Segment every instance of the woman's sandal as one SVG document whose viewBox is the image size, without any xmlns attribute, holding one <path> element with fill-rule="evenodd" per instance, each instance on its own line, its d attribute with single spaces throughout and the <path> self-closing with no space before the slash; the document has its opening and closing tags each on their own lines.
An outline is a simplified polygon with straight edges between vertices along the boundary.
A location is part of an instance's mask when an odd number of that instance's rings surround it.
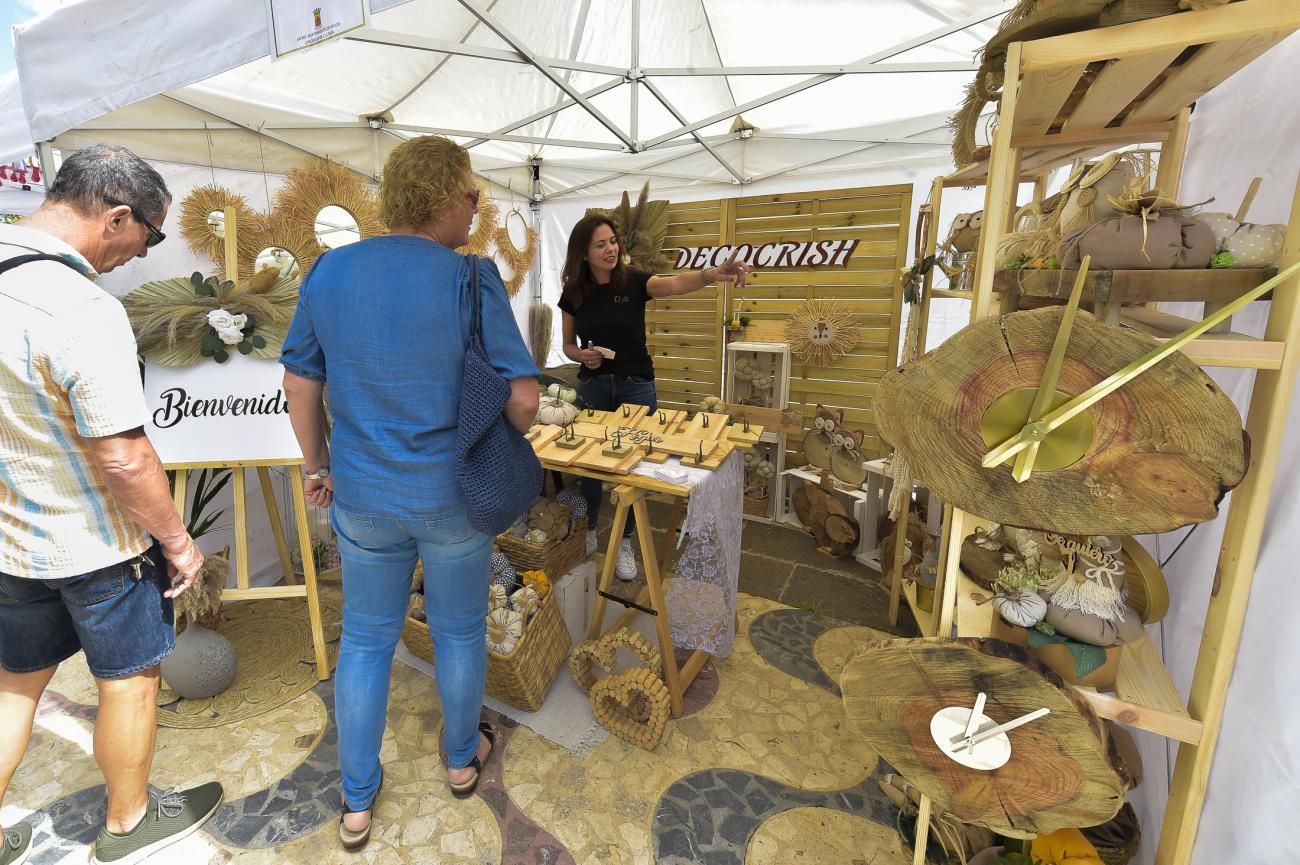
<svg viewBox="0 0 1300 865">
<path fill-rule="evenodd" d="M 350 809 L 344 797 L 342 812 L 339 825 L 339 837 L 346 852 L 356 852 L 366 845 L 370 838 L 374 817 L 373 810 L 383 786 L 383 774 L 381 769 L 381 779 L 371 803 L 367 808 L 359 809 Z M 371 819 L 363 829 L 357 831 L 347 830 L 344 820 L 347 814 L 367 811 L 371 811 Z"/>
<path fill-rule="evenodd" d="M 448 781 L 453 796 L 459 799 L 464 799 L 473 795 L 479 782 L 483 768 L 483 764 L 490 759 L 495 746 L 496 735 L 491 725 L 486 722 L 479 722 L 478 731 L 488 740 L 490 750 L 482 762 L 476 753 L 466 768 L 472 767 L 475 771 L 471 778 L 459 784 Z"/>
</svg>

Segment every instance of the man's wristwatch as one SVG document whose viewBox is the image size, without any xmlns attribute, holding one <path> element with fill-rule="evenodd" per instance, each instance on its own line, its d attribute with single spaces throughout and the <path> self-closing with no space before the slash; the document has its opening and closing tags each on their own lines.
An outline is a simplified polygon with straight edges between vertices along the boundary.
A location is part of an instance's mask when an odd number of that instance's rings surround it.
<svg viewBox="0 0 1300 865">
<path fill-rule="evenodd" d="M 330 470 L 328 466 L 323 466 L 313 471 L 309 469 L 305 474 L 305 478 L 309 480 L 322 480 L 328 478 L 330 475 Z"/>
</svg>

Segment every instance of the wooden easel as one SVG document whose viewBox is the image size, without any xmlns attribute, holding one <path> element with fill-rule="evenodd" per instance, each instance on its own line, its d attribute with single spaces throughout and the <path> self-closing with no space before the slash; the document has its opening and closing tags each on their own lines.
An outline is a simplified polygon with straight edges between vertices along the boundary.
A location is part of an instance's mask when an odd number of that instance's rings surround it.
<svg viewBox="0 0 1300 865">
<path fill-rule="evenodd" d="M 224 589 L 221 601 L 254 600 L 293 597 L 306 597 L 319 680 L 327 680 L 331 673 L 323 631 L 316 574 L 301 467 L 306 461 L 302 457 L 290 459 L 215 461 L 165 464 L 166 470 L 174 470 L 173 499 L 179 513 L 184 517 L 189 470 L 230 468 L 233 481 L 236 587 Z M 251 587 L 249 570 L 247 492 L 244 472 L 245 468 L 256 468 L 286 585 Z M 282 527 L 269 471 L 271 467 L 286 467 L 292 489 L 292 502 L 297 528 L 299 547 L 302 552 L 304 581 L 301 586 L 296 583 L 289 547 Z M 237 228 L 234 208 L 225 208 L 224 213 L 225 269 L 227 279 L 237 279 Z"/>
</svg>

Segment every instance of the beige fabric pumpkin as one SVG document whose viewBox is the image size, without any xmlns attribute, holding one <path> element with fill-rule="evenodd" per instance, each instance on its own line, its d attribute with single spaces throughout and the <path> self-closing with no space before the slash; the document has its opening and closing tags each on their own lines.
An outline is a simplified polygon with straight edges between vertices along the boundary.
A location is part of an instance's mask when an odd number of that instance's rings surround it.
<svg viewBox="0 0 1300 865">
<path fill-rule="evenodd" d="M 524 623 L 523 616 L 517 611 L 502 608 L 490 612 L 487 618 L 487 632 L 486 641 L 488 650 L 498 655 L 509 656 L 517 646 L 522 636 Z"/>
<path fill-rule="evenodd" d="M 498 584 L 491 584 L 489 591 L 489 610 L 492 611 L 507 607 L 507 594 L 505 586 Z"/>
<path fill-rule="evenodd" d="M 1115 270 L 1139 270 L 1189 268 L 1202 269 L 1208 266 L 1215 249 L 1213 235 L 1208 227 L 1193 218 L 1162 215 L 1145 220 L 1140 216 L 1122 215 L 1068 233 L 1062 240 L 1056 253 L 1064 269 L 1077 269 L 1085 255 L 1090 255 L 1092 269 Z"/>
<path fill-rule="evenodd" d="M 1279 224 L 1263 224 L 1243 223 L 1237 229 L 1224 243 L 1223 250 L 1232 254 L 1234 261 L 1233 267 L 1254 268 L 1273 267 L 1279 265 L 1287 227 Z"/>
<path fill-rule="evenodd" d="M 564 426 L 572 422 L 577 418 L 579 411 L 576 406 L 559 398 L 547 395 L 539 400 L 538 421 L 545 424 Z"/>
<path fill-rule="evenodd" d="M 526 623 L 534 615 L 540 604 L 540 597 L 533 587 L 525 586 L 515 591 L 510 597 L 510 605 L 512 609 L 520 613 Z"/>
</svg>

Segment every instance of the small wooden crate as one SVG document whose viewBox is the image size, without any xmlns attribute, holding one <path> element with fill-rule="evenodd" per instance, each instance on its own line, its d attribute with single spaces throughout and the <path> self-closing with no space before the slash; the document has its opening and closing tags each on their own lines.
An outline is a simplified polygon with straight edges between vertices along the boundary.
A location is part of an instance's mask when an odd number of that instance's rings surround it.
<svg viewBox="0 0 1300 865">
<path fill-rule="evenodd" d="M 517 708 L 532 712 L 539 710 L 559 670 L 565 665 L 572 643 L 552 590 L 543 601 L 538 610 L 526 627 L 515 649 L 507 656 L 487 651 L 488 663 L 486 690 L 489 695 Z M 402 640 L 411 653 L 429 663 L 434 663 L 434 648 L 427 624 L 408 616 L 402 632 Z"/>
<path fill-rule="evenodd" d="M 562 540 L 551 540 L 544 544 L 535 544 L 507 532 L 497 536 L 496 545 L 506 556 L 515 570 L 543 570 L 550 577 L 557 577 L 568 572 L 586 558 L 587 517 L 583 516 L 572 521 L 569 536 Z"/>
</svg>

